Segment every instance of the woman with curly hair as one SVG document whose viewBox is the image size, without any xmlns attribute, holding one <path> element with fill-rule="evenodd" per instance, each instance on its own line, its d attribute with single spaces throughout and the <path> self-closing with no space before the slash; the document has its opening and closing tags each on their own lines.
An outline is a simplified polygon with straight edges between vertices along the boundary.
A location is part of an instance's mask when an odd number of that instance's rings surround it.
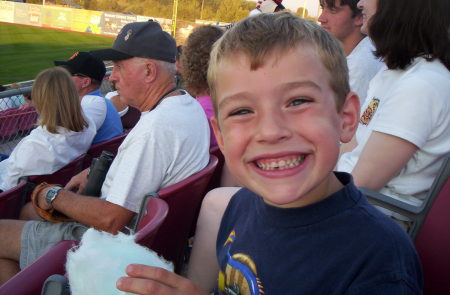
<svg viewBox="0 0 450 295">
<path fill-rule="evenodd" d="M 198 101 L 202 106 L 207 116 L 208 120 L 214 115 L 214 111 L 209 93 L 209 89 L 207 81 L 207 69 L 208 69 L 210 53 L 214 44 L 224 33 L 221 29 L 215 26 L 206 25 L 195 28 L 188 38 L 186 43 L 183 47 L 181 58 L 182 70 L 182 74 L 184 81 L 184 87 L 192 96 L 196 97 Z M 211 140 L 210 147 L 217 146 L 217 142 L 211 128 Z"/>
</svg>

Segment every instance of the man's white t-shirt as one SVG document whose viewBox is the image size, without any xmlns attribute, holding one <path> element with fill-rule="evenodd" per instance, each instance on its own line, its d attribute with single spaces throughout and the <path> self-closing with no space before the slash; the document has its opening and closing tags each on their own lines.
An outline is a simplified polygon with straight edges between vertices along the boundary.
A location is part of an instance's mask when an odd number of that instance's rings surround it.
<svg viewBox="0 0 450 295">
<path fill-rule="evenodd" d="M 100 129 L 103 124 L 106 117 L 107 112 L 107 108 L 106 103 L 103 97 L 96 95 L 92 95 L 88 94 L 82 97 L 81 103 L 82 109 L 86 116 L 90 118 L 94 122 L 96 126 L 96 130 Z"/>
<path fill-rule="evenodd" d="M 163 188 L 176 183 L 203 169 L 209 163 L 209 147 L 210 137 L 209 125 L 204 112 L 199 103 L 187 93 L 183 95 L 167 97 L 153 110 L 149 112 L 143 112 L 139 121 L 127 136 L 119 148 L 118 153 L 109 170 L 102 188 L 101 197 L 110 202 L 122 206 L 134 212 L 138 212 L 143 198 L 147 193 L 156 192 Z"/>
</svg>

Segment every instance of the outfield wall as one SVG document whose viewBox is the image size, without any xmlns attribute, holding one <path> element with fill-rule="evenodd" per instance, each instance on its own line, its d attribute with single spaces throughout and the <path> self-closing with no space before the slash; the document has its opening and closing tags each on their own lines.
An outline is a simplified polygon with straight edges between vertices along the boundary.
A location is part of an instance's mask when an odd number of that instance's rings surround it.
<svg viewBox="0 0 450 295">
<path fill-rule="evenodd" d="M 55 6 L 31 4 L 6 1 L 0 1 L 0 22 L 37 26 L 39 27 L 59 29 L 78 32 L 82 32 L 115 36 L 125 24 L 138 21 L 146 21 L 150 17 L 129 14 L 125 14 L 109 12 L 93 11 L 88 10 Z M 155 18 L 151 18 L 160 23 L 164 31 L 171 32 L 172 19 Z"/>
</svg>

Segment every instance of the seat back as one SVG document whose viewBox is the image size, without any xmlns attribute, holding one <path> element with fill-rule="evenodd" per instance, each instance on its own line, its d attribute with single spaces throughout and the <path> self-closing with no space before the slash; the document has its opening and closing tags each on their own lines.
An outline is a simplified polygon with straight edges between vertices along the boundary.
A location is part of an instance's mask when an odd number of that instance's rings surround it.
<svg viewBox="0 0 450 295">
<path fill-rule="evenodd" d="M 21 110 L 22 111 L 18 122 L 18 128 L 22 133 L 26 134 L 32 129 L 36 126 L 36 122 L 38 117 L 38 115 L 34 107 L 33 106 L 29 106 Z"/>
<path fill-rule="evenodd" d="M 410 237 L 414 240 L 420 231 L 424 221 L 438 196 L 446 183 L 450 175 L 450 154 L 446 156 L 446 157 L 422 205 L 420 206 L 416 206 L 377 192 L 362 188 L 359 188 L 372 204 L 385 208 L 391 211 L 399 213 L 399 214 L 407 217 L 411 220 L 407 231 Z"/>
<path fill-rule="evenodd" d="M 35 175 L 26 177 L 28 182 L 28 186 L 25 199 L 26 201 L 30 201 L 32 192 L 35 186 L 43 182 L 51 184 L 59 184 L 63 186 L 68 183 L 73 176 L 81 172 L 86 154 L 82 154 L 75 159 L 71 162 L 57 171 L 51 174 L 39 175 Z"/>
<path fill-rule="evenodd" d="M 225 161 L 224 157 L 221 151 L 218 146 L 217 146 L 210 148 L 209 152 L 211 156 L 212 155 L 213 155 L 218 158 L 218 163 L 217 167 L 214 172 L 209 184 L 208 187 L 207 191 L 209 191 L 220 186 L 222 172 Z"/>
<path fill-rule="evenodd" d="M 450 270 L 450 179 L 447 177 L 445 184 L 437 196 L 426 217 L 422 227 L 415 241 L 416 248 L 420 257 L 422 264 L 424 276 L 424 295 L 443 295 L 450 294 L 450 282 L 449 278 Z"/>
<path fill-rule="evenodd" d="M 183 264 L 184 254 L 192 224 L 197 220 L 199 210 L 209 182 L 212 175 L 218 163 L 218 159 L 212 155 L 209 163 L 205 168 L 191 176 L 180 182 L 160 190 L 157 195 L 167 203 L 169 207 L 169 212 L 166 219 L 161 226 L 157 233 L 152 245 L 152 249 L 168 260 L 174 262 L 175 267 L 175 271 L 179 273 Z"/>
<path fill-rule="evenodd" d="M 20 180 L 20 182 L 14 187 L 1 193 L 0 194 L 0 219 L 16 219 L 19 217 L 20 209 L 24 202 L 25 195 L 27 184 L 26 180 Z"/>
<path fill-rule="evenodd" d="M 415 239 L 420 231 L 424 223 L 425 219 L 427 219 L 431 209 L 436 206 L 436 199 L 441 196 L 441 192 L 444 188 L 444 187 L 448 185 L 450 174 L 450 153 L 445 159 L 431 187 L 427 197 L 427 201 L 422 212 L 418 215 L 416 225 L 412 234 L 413 238 Z M 448 193 L 445 200 L 442 196 L 440 202 L 445 202 L 450 196 Z M 442 203 L 447 205 L 450 203 Z M 447 208 L 450 208 L 448 205 Z"/>
<path fill-rule="evenodd" d="M 20 115 L 21 114 L 11 113 L 8 112 L 0 116 L 0 139 L 3 140 L 8 140 L 19 131 L 18 122 Z"/>
<path fill-rule="evenodd" d="M 151 248 L 154 239 L 158 230 L 167 216 L 169 209 L 168 204 L 162 199 L 158 198 L 154 195 L 147 195 L 141 208 L 142 215 L 139 221 L 138 229 L 136 232 L 135 242 L 139 244 L 148 248 Z"/>
<path fill-rule="evenodd" d="M 77 245 L 79 242 L 71 241 L 61 241 L 55 245 L 46 253 L 39 258 L 34 262 L 22 270 L 0 287 L 0 294 L 34 295 L 40 295 L 42 287 L 45 281 L 50 275 L 57 274 L 65 275 L 65 269 L 66 257 L 68 250 Z"/>
<path fill-rule="evenodd" d="M 75 175 L 81 172 L 86 154 L 82 154 L 63 167 L 57 171 L 51 174 L 41 175 L 34 175 L 28 177 L 28 181 L 35 184 L 39 184 L 43 182 L 58 184 L 64 185 Z"/>
<path fill-rule="evenodd" d="M 131 106 L 129 106 L 129 108 L 126 114 L 121 117 L 123 128 L 127 130 L 132 128 L 136 125 L 140 118 L 141 114 L 141 112 L 137 109 Z"/>
<path fill-rule="evenodd" d="M 125 138 L 128 134 L 128 132 L 124 132 L 124 133 L 111 139 L 96 144 L 91 146 L 87 152 L 87 155 L 83 164 L 83 168 L 88 168 L 94 158 L 99 157 L 103 150 L 104 151 L 108 151 L 115 155 L 117 154 L 119 146 L 120 146 Z"/>
</svg>

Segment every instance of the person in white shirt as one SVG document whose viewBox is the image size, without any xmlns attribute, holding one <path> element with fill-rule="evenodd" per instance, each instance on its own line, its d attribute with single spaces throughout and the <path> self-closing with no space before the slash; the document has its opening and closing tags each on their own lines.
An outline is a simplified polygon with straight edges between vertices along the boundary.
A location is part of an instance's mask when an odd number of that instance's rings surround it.
<svg viewBox="0 0 450 295">
<path fill-rule="evenodd" d="M 361 104 L 365 101 L 370 81 L 383 65 L 382 61 L 373 55 L 374 47 L 370 39 L 365 34 L 361 32 L 361 28 L 363 21 L 363 16 L 360 9 L 356 6 L 359 0 L 320 0 L 322 11 L 318 19 L 322 27 L 337 38 L 342 43 L 347 59 L 347 63 L 349 70 L 349 77 L 350 89 L 358 95 Z"/>
<path fill-rule="evenodd" d="M 45 70 L 38 75 L 33 85 L 32 90 L 33 103 L 39 116 L 38 125 L 30 134 L 21 140 L 12 152 L 8 159 L 0 162 L 0 189 L 4 191 L 16 185 L 20 177 L 24 176 L 50 174 L 58 170 L 88 150 L 96 133 L 95 125 L 89 118 L 84 116 L 81 107 L 76 89 L 69 73 L 62 68 L 56 67 Z"/>
<path fill-rule="evenodd" d="M 123 133 L 123 127 L 118 113 L 113 104 L 109 100 L 104 98 L 100 90 L 101 81 L 103 80 L 106 70 L 105 66 L 102 60 L 94 56 L 87 52 L 77 52 L 66 61 L 54 61 L 55 65 L 64 67 L 72 74 L 72 78 L 76 86 L 83 110 L 87 116 L 93 120 L 96 125 L 97 133 L 93 141 L 93 144 L 105 141 L 114 137 L 118 136 Z"/>
<path fill-rule="evenodd" d="M 419 0 L 361 0 L 358 4 L 364 16 L 362 30 L 370 36 L 376 47 L 375 55 L 384 59 L 386 66 L 379 71 L 370 84 L 367 99 L 363 105 L 359 125 L 354 140 L 342 147 L 343 153 L 337 165 L 337 170 L 351 172 L 357 185 L 366 188 L 380 192 L 417 206 L 421 205 L 446 156 L 450 151 L 450 54 L 450 44 L 447 31 L 450 24 L 448 12 L 448 0 L 423 1 Z"/>
</svg>

